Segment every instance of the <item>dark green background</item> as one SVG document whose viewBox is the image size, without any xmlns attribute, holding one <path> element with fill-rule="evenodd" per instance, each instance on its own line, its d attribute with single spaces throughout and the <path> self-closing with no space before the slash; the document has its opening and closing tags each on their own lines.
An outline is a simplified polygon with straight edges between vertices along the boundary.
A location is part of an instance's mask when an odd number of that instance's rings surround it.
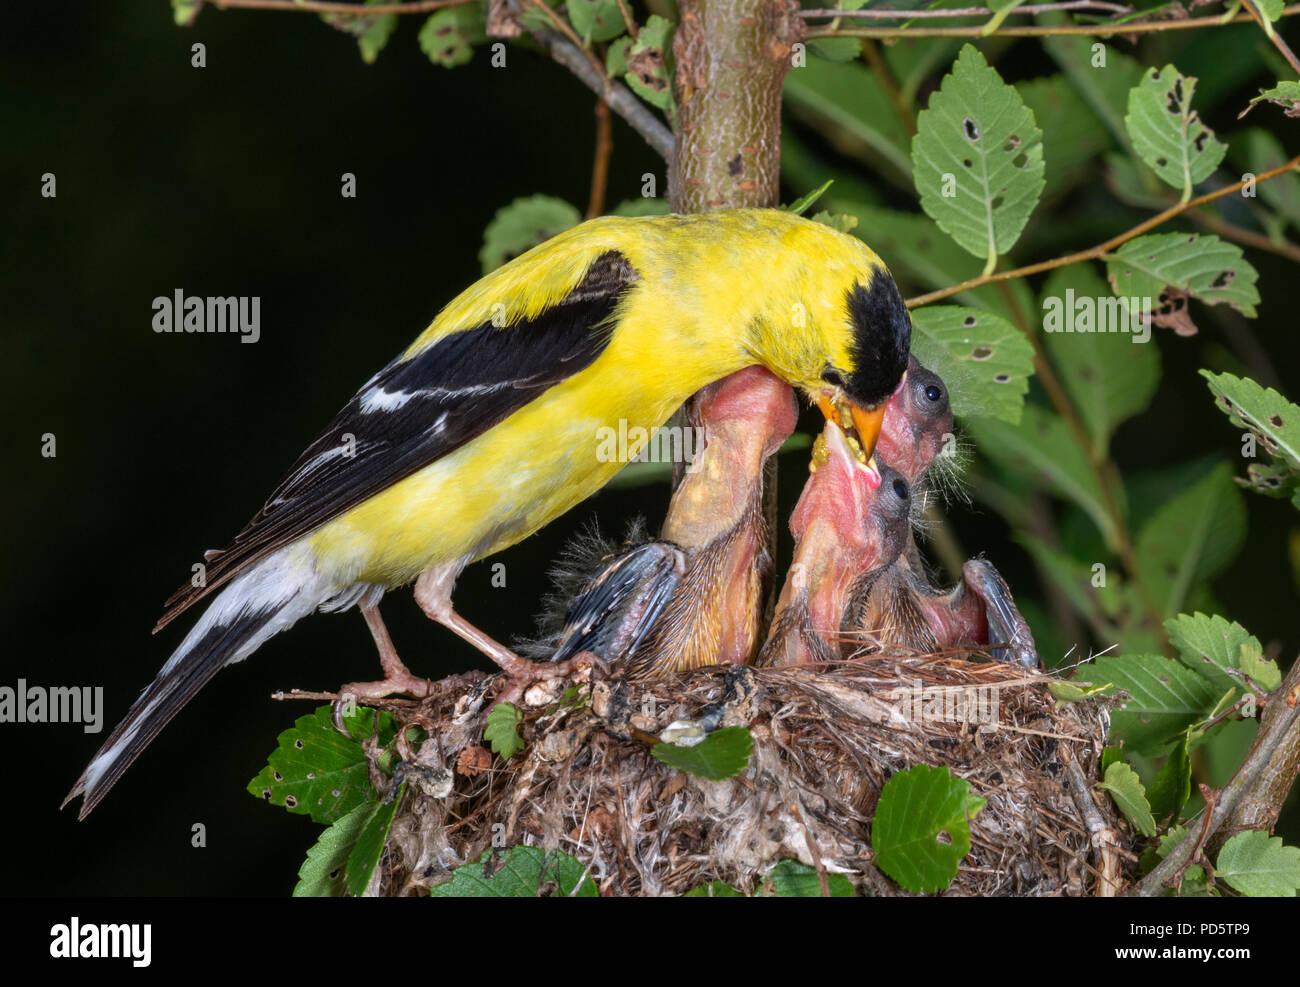
<svg viewBox="0 0 1300 987">
<path fill-rule="evenodd" d="M 121 9 L 83 3 L 7 9 L 0 38 L 0 315 L 4 328 L 4 658 L 0 684 L 104 685 L 108 731 L 187 630 L 184 620 L 150 637 L 160 606 L 206 548 L 221 546 L 248 519 L 303 446 L 371 373 L 393 358 L 456 292 L 477 278 L 481 232 L 500 205 L 541 191 L 586 206 L 594 126 L 589 92 L 541 57 L 510 48 L 508 69 L 489 69 L 485 54 L 451 73 L 431 65 L 415 45 L 419 18 L 406 19 L 375 65 L 362 64 L 353 41 L 306 14 L 204 10 L 194 29 L 176 29 L 162 0 Z M 167 729 L 85 824 L 56 806 L 102 738 L 68 725 L 2 726 L 11 893 L 287 894 L 319 826 L 264 805 L 243 791 L 286 726 L 310 708 L 268 699 L 279 688 L 327 689 L 377 673 L 373 648 L 359 615 L 316 615 L 215 680 Z M 1122 464 L 1145 467 L 1237 452 L 1238 435 L 1212 407 L 1195 367 L 1240 367 L 1242 323 L 1206 318 L 1196 340 L 1161 339 L 1166 377 L 1152 412 L 1121 429 L 1115 449 Z M 545 568 L 576 527 L 595 512 L 613 533 L 636 511 L 660 520 L 667 488 L 607 491 L 504 556 L 508 587 L 491 589 L 487 565 L 472 566 L 458 584 L 458 608 L 502 639 L 528 630 L 546 585 Z M 1299 527 L 1291 507 L 1251 497 L 1248 547 L 1215 589 L 1226 613 L 1290 656 L 1297 642 L 1287 539 Z M 196 295 L 260 295 L 262 341 L 246 346 L 233 336 L 155 335 L 150 301 L 179 288 Z M 1264 379 L 1295 397 L 1294 266 L 1254 253 L 1264 302 L 1251 338 L 1266 350 Z M 434 675 L 484 663 L 451 634 L 428 623 L 401 589 L 383 607 L 400 652 L 417 672 Z M 953 523 L 968 552 L 986 552 L 1018 587 L 1032 585 L 1032 570 L 1001 522 L 978 508 L 957 508 Z M 618 122 L 609 203 L 638 195 L 643 172 L 663 173 L 663 164 Z M 1025 63 L 1000 65 L 1011 78 L 1053 71 L 1028 44 Z M 804 463 L 795 456 L 783 472 L 783 505 L 792 505 Z M 358 198 L 339 196 L 341 173 L 357 174 Z M 57 199 L 39 196 L 41 173 L 57 174 Z M 57 459 L 38 455 L 43 432 L 57 434 Z M 207 68 L 190 67 L 190 44 L 207 44 Z M 207 848 L 190 847 L 193 824 L 205 824 Z"/>
</svg>

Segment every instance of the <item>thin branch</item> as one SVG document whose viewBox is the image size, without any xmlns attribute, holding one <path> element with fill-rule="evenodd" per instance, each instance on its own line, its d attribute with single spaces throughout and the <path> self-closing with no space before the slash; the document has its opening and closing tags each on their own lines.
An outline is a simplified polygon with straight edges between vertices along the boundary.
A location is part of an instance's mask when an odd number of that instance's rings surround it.
<svg viewBox="0 0 1300 987">
<path fill-rule="evenodd" d="M 827 9 L 798 11 L 798 16 L 807 19 L 833 18 L 868 19 L 906 19 L 949 18 L 974 16 L 989 17 L 995 12 L 985 6 L 926 10 L 868 9 L 850 11 Z M 1062 11 L 1098 9 L 1120 14 L 1132 14 L 1132 7 L 1103 0 L 1066 0 L 1061 2 L 1021 6 L 1012 11 L 1012 15 L 1033 14 Z"/>
<path fill-rule="evenodd" d="M 544 46 L 554 60 L 569 70 L 594 92 L 606 100 L 612 110 L 617 113 L 657 152 L 666 160 L 671 159 L 676 139 L 672 132 L 655 114 L 651 109 L 622 84 L 609 80 L 602 70 L 597 70 L 581 50 L 556 33 L 547 31 L 531 31 L 532 36 Z"/>
<path fill-rule="evenodd" d="M 1130 23 L 1107 23 L 1088 25 L 1075 24 L 1054 26 L 1032 25 L 1002 26 L 985 35 L 983 25 L 938 27 L 843 28 L 832 30 L 825 27 L 811 27 L 806 35 L 809 40 L 830 37 L 856 37 L 888 40 L 904 38 L 931 37 L 950 38 L 1079 36 L 1108 37 L 1119 35 L 1136 35 L 1163 31 L 1218 27 L 1226 24 L 1253 23 L 1251 14 L 1241 14 L 1224 22 L 1219 15 L 1170 21 Z M 1294 4 L 1283 9 L 1281 17 L 1300 15 L 1300 4 Z M 915 12 L 906 12 L 906 16 L 912 17 Z"/>
<path fill-rule="evenodd" d="M 1300 75 L 1300 61 L 1290 47 L 1277 31 L 1273 30 L 1258 9 L 1254 0 L 1243 0 L 1243 5 L 1297 74 Z"/>
<path fill-rule="evenodd" d="M 1011 280 L 1043 272 L 1078 262 L 1097 259 L 1128 241 L 1186 212 L 1241 190 L 1248 182 L 1242 181 L 1181 203 L 1176 204 L 1132 228 L 1101 244 L 1075 253 L 1010 270 L 981 275 L 950 287 L 908 299 L 906 304 L 909 309 L 920 307 L 987 284 Z M 1255 176 L 1255 183 L 1267 180 L 1300 167 L 1300 156 L 1296 156 L 1284 164 Z"/>
<path fill-rule="evenodd" d="M 605 204 L 610 160 L 613 147 L 609 104 L 603 99 L 598 99 L 595 108 L 597 126 L 596 139 L 588 207 L 586 217 L 590 219 L 603 215 Z"/>
<path fill-rule="evenodd" d="M 631 12 L 626 0 L 616 0 L 621 15 L 627 28 L 629 35 L 634 41 L 637 37 L 639 29 Z"/>
<path fill-rule="evenodd" d="M 475 0 L 420 0 L 380 5 L 363 6 L 355 3 L 331 2 L 324 0 L 203 0 L 209 5 L 222 9 L 249 9 L 302 12 L 352 14 L 358 16 L 380 16 L 388 14 L 417 14 L 430 12 L 449 7 L 464 5 Z"/>
</svg>

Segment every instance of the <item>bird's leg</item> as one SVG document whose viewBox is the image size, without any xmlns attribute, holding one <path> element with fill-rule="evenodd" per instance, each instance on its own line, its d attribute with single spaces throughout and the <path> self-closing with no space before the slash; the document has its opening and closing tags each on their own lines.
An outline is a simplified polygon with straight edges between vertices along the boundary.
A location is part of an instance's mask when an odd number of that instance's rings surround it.
<svg viewBox="0 0 1300 987">
<path fill-rule="evenodd" d="M 428 696 L 430 689 L 429 680 L 414 676 L 399 658 L 377 606 L 359 607 L 376 645 L 385 677 L 382 681 L 356 682 L 341 687 L 340 695 L 351 693 L 360 699 L 369 698 L 379 698 L 396 693 L 405 693 L 418 697 Z"/>
<path fill-rule="evenodd" d="M 451 590 L 462 565 L 456 564 L 427 568 L 417 579 L 414 591 L 415 600 L 426 616 L 448 628 L 496 663 L 509 676 L 510 684 L 497 700 L 504 702 L 516 700 L 529 685 L 540 680 L 563 677 L 572 673 L 579 656 L 565 661 L 550 663 L 533 662 L 520 656 L 492 638 L 455 612 L 451 605 Z"/>
</svg>

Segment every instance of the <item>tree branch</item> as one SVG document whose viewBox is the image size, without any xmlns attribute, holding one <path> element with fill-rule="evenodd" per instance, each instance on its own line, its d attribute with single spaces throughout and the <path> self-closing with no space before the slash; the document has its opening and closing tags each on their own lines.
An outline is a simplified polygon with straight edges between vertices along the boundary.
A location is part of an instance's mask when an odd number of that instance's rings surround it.
<svg viewBox="0 0 1300 987">
<path fill-rule="evenodd" d="M 834 18 L 855 19 L 886 19 L 909 20 L 979 16 L 988 18 L 995 12 L 986 7 L 967 7 L 961 8 L 905 10 L 891 9 L 869 9 L 849 11 L 831 9 L 803 10 L 798 15 L 806 19 Z M 1120 14 L 1132 14 L 1132 7 L 1103 0 L 1065 0 L 1061 2 L 1021 6 L 1012 11 L 1013 15 L 1035 14 L 1048 12 L 1097 9 Z"/>
<path fill-rule="evenodd" d="M 1191 209 L 1197 208 L 1224 196 L 1240 191 L 1248 182 L 1242 181 L 1181 203 L 1176 204 L 1125 232 L 1099 245 L 1075 253 L 1010 270 L 981 275 L 950 287 L 908 299 L 906 304 L 909 309 L 920 307 L 987 284 L 1011 280 L 1039 273 L 1082 261 L 1097 259 L 1126 242 L 1166 222 Z M 1256 184 L 1300 167 L 1300 154 L 1284 164 L 1255 176 Z"/>
</svg>

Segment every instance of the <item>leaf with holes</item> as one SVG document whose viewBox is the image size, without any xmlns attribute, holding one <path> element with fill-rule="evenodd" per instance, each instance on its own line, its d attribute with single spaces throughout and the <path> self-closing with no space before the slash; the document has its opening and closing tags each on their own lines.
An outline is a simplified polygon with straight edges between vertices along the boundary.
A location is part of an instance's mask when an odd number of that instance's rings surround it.
<svg viewBox="0 0 1300 987">
<path fill-rule="evenodd" d="M 1040 306 L 1044 316 L 1044 345 L 1089 434 L 1094 458 L 1104 460 L 1112 433 L 1119 424 L 1147 409 L 1160 382 L 1160 359 L 1158 346 L 1142 344 L 1143 336 L 1134 334 L 1132 323 L 1092 264 L 1075 264 L 1055 271 L 1044 286 Z"/>
<path fill-rule="evenodd" d="M 280 734 L 277 749 L 269 756 L 267 765 L 246 787 L 251 794 L 297 814 L 306 814 L 319 823 L 333 823 L 358 805 L 375 797 L 361 741 L 370 737 L 375 729 L 376 710 L 358 707 L 342 720 L 353 740 L 339 734 L 331 721 L 331 706 L 323 706 L 297 720 L 292 728 Z M 386 712 L 379 712 L 378 743 L 382 748 L 392 741 L 395 731 L 392 716 Z"/>
<path fill-rule="evenodd" d="M 652 15 L 640 29 L 635 40 L 628 49 L 627 58 L 628 70 L 623 77 L 631 89 L 645 101 L 665 112 L 671 121 L 675 119 L 676 107 L 673 97 L 672 79 L 674 70 L 672 50 L 673 23 L 658 15 Z"/>
<path fill-rule="evenodd" d="M 432 14 L 422 27 L 418 35 L 418 43 L 421 49 L 435 64 L 449 68 L 468 63 L 473 57 L 473 45 L 486 41 L 485 12 L 481 3 L 470 3 L 439 10 Z"/>
<path fill-rule="evenodd" d="M 1273 496 L 1291 496 L 1293 505 L 1300 509 L 1300 493 L 1296 490 L 1300 477 L 1300 408 L 1273 389 L 1264 387 L 1251 379 L 1201 370 L 1220 410 L 1227 414 L 1231 423 L 1252 433 L 1256 441 L 1274 460 L 1271 468 L 1252 463 L 1248 484 L 1260 492 Z"/>
<path fill-rule="evenodd" d="M 770 888 L 772 897 L 824 897 L 821 881 L 816 869 L 791 858 L 779 862 L 769 872 L 764 883 L 765 889 Z M 827 874 L 827 887 L 825 897 L 855 897 L 855 891 L 850 881 L 842 874 Z"/>
<path fill-rule="evenodd" d="M 1158 655 L 1126 654 L 1122 656 L 1103 656 L 1080 668 L 1075 678 L 1075 682 L 1114 683 L 1108 693 L 1127 692 L 1130 698 L 1111 714 L 1111 738 L 1122 738 L 1127 749 L 1143 754 L 1158 754 L 1165 750 L 1169 742 L 1188 727 L 1201 720 L 1213 709 L 1220 695 L 1214 684 L 1175 661 Z"/>
<path fill-rule="evenodd" d="M 1098 788 L 1109 792 L 1116 805 L 1135 828 L 1144 836 L 1156 836 L 1156 826 L 1145 791 L 1137 774 L 1126 762 L 1114 762 L 1107 769 L 1103 781 L 1098 784 Z"/>
<path fill-rule="evenodd" d="M 1017 91 L 1005 83 L 974 47 L 966 44 L 938 92 L 932 96 L 928 108 L 917 116 L 917 132 L 912 144 L 913 174 L 923 209 L 966 250 L 985 260 L 985 273 L 992 271 L 998 256 L 1011 248 L 1019 237 L 1045 186 L 1041 132 Z"/>
<path fill-rule="evenodd" d="M 1222 462 L 1200 480 L 1161 506 L 1147 521 L 1138 534 L 1135 549 L 1139 577 L 1162 614 L 1177 615 L 1191 591 L 1223 570 L 1236 556 L 1246 534 L 1246 510 L 1243 497 L 1232 481 L 1232 466 Z"/>
<path fill-rule="evenodd" d="M 1196 78 L 1181 75 L 1173 65 L 1167 65 L 1161 69 L 1150 68 L 1130 93 L 1125 123 L 1137 153 L 1166 183 L 1182 191 L 1183 202 L 1190 198 L 1193 186 L 1209 177 L 1223 159 L 1227 148 L 1200 119 L 1192 104 Z"/>
<path fill-rule="evenodd" d="M 521 197 L 498 210 L 484 232 L 483 245 L 479 253 L 480 264 L 484 274 L 489 273 L 506 262 L 559 233 L 569 229 L 581 222 L 581 215 L 575 207 L 561 199 L 540 194 L 529 197 Z"/>
<path fill-rule="evenodd" d="M 1102 489 L 1096 474 L 1090 467 L 1086 453 L 1064 420 L 1057 415 L 1035 404 L 1027 404 L 1019 427 L 987 419 L 972 420 L 968 425 L 982 453 L 1034 486 L 1051 491 L 1080 506 L 1096 525 L 1108 545 L 1114 544 L 1116 537 L 1114 522 L 1106 508 Z"/>
<path fill-rule="evenodd" d="M 982 310 L 957 306 L 928 306 L 913 311 L 912 351 L 922 364 L 940 376 L 948 388 L 954 413 L 963 417 L 978 416 L 1015 423 L 1020 421 L 1029 377 L 1033 370 L 1033 347 L 1021 332 L 1003 318 Z"/>
<path fill-rule="evenodd" d="M 733 726 L 716 730 L 699 743 L 691 747 L 670 743 L 657 743 L 651 749 L 652 756 L 668 766 L 711 781 L 722 781 L 733 777 L 747 768 L 753 745 L 752 736 L 745 727 Z"/>
<path fill-rule="evenodd" d="M 486 850 L 479 861 L 453 869 L 451 880 L 430 888 L 430 897 L 475 897 L 484 898 L 507 897 L 600 897 L 597 887 L 580 860 L 558 850 L 547 851 L 537 847 L 515 846 L 502 856 L 498 851 Z"/>
<path fill-rule="evenodd" d="M 526 745 L 517 730 L 522 720 L 522 714 L 513 703 L 504 702 L 495 704 L 489 711 L 485 723 L 484 738 L 490 745 L 493 752 L 506 760 Z"/>
<path fill-rule="evenodd" d="M 1269 90 L 1261 90 L 1260 95 L 1251 99 L 1249 105 L 1239 116 L 1243 116 L 1261 102 L 1271 102 L 1283 107 L 1286 117 L 1300 117 L 1300 82 L 1284 81 Z"/>
<path fill-rule="evenodd" d="M 1114 253 L 1105 255 L 1109 279 L 1116 296 L 1140 299 L 1143 306 L 1149 305 L 1156 325 L 1174 328 L 1182 336 L 1197 332 L 1187 310 L 1188 296 L 1209 304 L 1227 304 L 1249 317 L 1255 317 L 1259 296 L 1256 289 L 1257 271 L 1244 258 L 1240 248 L 1209 235 L 1175 233 L 1148 235 L 1129 241 Z"/>
<path fill-rule="evenodd" d="M 371 821 L 379 808 L 377 800 L 358 804 L 322 832 L 315 843 L 308 851 L 307 856 L 299 871 L 299 880 L 293 891 L 293 897 L 340 897 L 346 895 L 348 886 L 347 863 L 361 833 Z"/>
<path fill-rule="evenodd" d="M 1254 897 L 1296 897 L 1300 887 L 1300 849 L 1285 845 L 1280 837 L 1270 837 L 1268 833 L 1260 831 L 1247 831 L 1235 835 L 1225 843 L 1219 854 L 1215 870 L 1216 879 L 1222 880 L 1244 895 Z"/>
<path fill-rule="evenodd" d="M 1238 623 L 1230 622 L 1223 617 L 1197 612 L 1193 615 L 1181 614 L 1163 623 L 1169 638 L 1183 664 L 1210 680 L 1219 691 L 1242 687 L 1242 678 L 1232 673 L 1238 671 L 1242 647 L 1247 645 L 1262 656 L 1261 643 Z"/>
<path fill-rule="evenodd" d="M 968 781 L 953 777 L 948 768 L 918 765 L 892 776 L 882 788 L 872 825 L 871 841 L 879 868 L 906 889 L 915 892 L 932 892 L 944 889 L 957 874 L 960 861 L 970 850 L 970 821 L 986 804 L 985 800 L 972 795 Z"/>
</svg>

